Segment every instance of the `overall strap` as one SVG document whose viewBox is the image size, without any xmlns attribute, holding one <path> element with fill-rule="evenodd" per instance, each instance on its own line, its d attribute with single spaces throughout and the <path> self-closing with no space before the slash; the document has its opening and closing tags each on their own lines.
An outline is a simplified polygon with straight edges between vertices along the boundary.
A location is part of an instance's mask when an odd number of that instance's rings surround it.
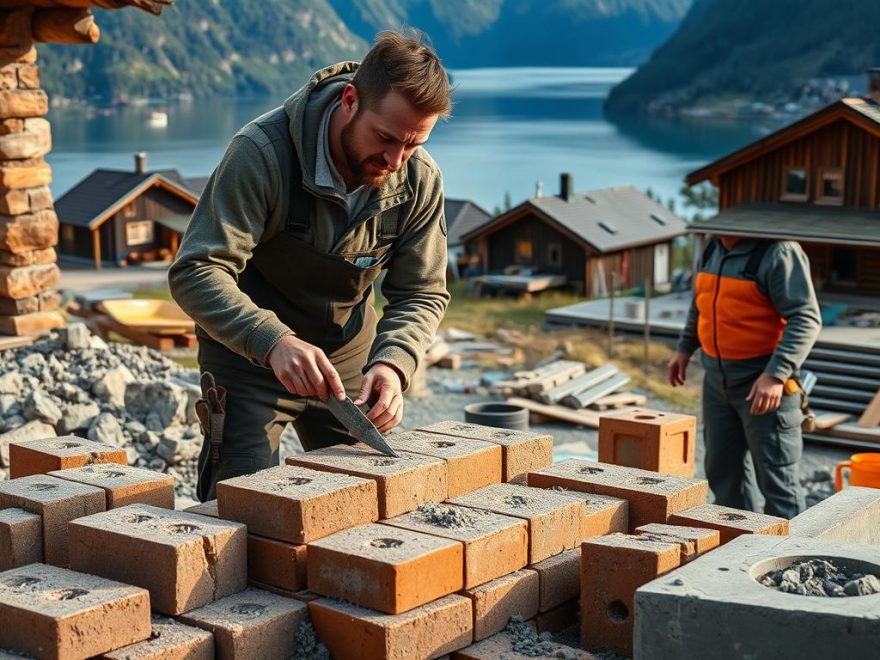
<svg viewBox="0 0 880 660">
<path fill-rule="evenodd" d="M 700 265 L 700 269 L 705 269 L 710 259 L 712 254 L 717 248 L 719 241 L 720 240 L 716 238 L 712 238 L 706 243 L 705 247 L 701 256 Z"/>
<path fill-rule="evenodd" d="M 757 280 L 757 273 L 762 262 L 767 252 L 773 244 L 774 241 L 760 240 L 750 254 L 748 261 L 744 269 L 743 274 L 746 279 L 753 280 Z"/>
<path fill-rule="evenodd" d="M 300 161 L 291 137 L 289 129 L 289 117 L 283 106 L 266 115 L 264 120 L 260 121 L 258 125 L 271 141 L 280 169 L 282 181 L 287 180 L 289 184 L 289 195 L 285 230 L 304 231 L 310 226 L 314 201 L 312 197 L 302 186 L 302 179 L 303 175 Z"/>
</svg>

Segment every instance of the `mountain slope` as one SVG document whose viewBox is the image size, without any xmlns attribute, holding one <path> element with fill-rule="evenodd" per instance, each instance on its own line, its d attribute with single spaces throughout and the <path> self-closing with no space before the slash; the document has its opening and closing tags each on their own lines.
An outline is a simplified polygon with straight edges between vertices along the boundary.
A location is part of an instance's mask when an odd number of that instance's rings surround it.
<svg viewBox="0 0 880 660">
<path fill-rule="evenodd" d="M 659 112 L 670 112 L 734 95 L 770 101 L 788 98 L 812 78 L 858 74 L 866 67 L 880 65 L 880 41 L 876 37 L 876 27 L 880 22 L 880 3 L 860 0 L 838 0 L 833 4 L 823 0 L 697 0 L 675 34 L 652 55 L 651 59 L 612 91 L 605 105 L 608 115 Z"/>
</svg>

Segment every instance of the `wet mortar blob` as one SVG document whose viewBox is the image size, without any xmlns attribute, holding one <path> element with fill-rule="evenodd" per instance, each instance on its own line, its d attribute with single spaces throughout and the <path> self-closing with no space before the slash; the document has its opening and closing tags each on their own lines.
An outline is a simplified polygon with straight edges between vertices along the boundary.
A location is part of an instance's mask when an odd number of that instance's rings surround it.
<svg viewBox="0 0 880 660">
<path fill-rule="evenodd" d="M 430 503 L 418 507 L 417 511 L 425 522 L 437 526 L 445 528 L 466 528 L 473 527 L 476 523 L 476 516 L 472 513 L 461 508 L 457 508 Z"/>
</svg>

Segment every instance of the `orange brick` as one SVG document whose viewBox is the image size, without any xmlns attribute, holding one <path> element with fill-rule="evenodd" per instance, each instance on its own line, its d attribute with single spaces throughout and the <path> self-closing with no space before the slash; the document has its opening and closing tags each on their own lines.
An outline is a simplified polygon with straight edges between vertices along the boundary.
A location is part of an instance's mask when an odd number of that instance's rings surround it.
<svg viewBox="0 0 880 660">
<path fill-rule="evenodd" d="M 100 656 L 100 660 L 171 660 L 175 659 L 198 660 L 214 660 L 214 639 L 211 632 L 179 623 L 173 619 L 164 617 L 154 616 L 152 620 L 152 632 L 148 639 Z"/>
<path fill-rule="evenodd" d="M 633 409 L 624 411 L 601 414 L 599 422 L 599 451 L 598 458 L 600 462 L 689 477 L 693 477 L 696 436 L 696 416 L 642 409 Z"/>
<path fill-rule="evenodd" d="M 588 540 L 582 543 L 581 568 L 581 647 L 590 650 L 610 650 L 631 658 L 633 651 L 634 593 L 639 587 L 680 565 L 681 552 L 679 544 L 652 540 L 648 537 L 613 534 Z"/>
<path fill-rule="evenodd" d="M 148 638 L 151 631 L 149 594 L 145 590 L 105 579 L 43 564 L 32 564 L 0 573 L 0 646 L 53 660 L 71 660 L 90 657 L 111 651 Z"/>
<path fill-rule="evenodd" d="M 636 529 L 635 534 L 644 535 L 660 540 L 680 543 L 681 553 L 682 564 L 688 562 L 720 545 L 720 534 L 718 530 L 703 528 L 655 523 L 642 526 Z"/>
<path fill-rule="evenodd" d="M 6 570 L 29 564 L 43 561 L 43 552 L 42 521 L 41 516 L 19 508 L 7 508 L 0 511 L 0 571 Z"/>
<path fill-rule="evenodd" d="M 721 545 L 743 534 L 757 534 L 787 536 L 789 532 L 789 521 L 783 518 L 750 511 L 746 511 L 714 504 L 705 504 L 689 509 L 680 511 L 671 516 L 669 520 L 671 524 L 714 529 L 719 531 Z"/>
<path fill-rule="evenodd" d="M 552 491 L 547 491 L 511 484 L 496 484 L 454 499 L 450 503 L 494 512 L 527 520 L 529 524 L 529 563 L 534 563 L 568 549 L 577 547 L 580 542 L 582 503 L 573 497 Z"/>
<path fill-rule="evenodd" d="M 402 451 L 399 458 L 382 456 L 362 443 L 350 446 L 341 445 L 311 451 L 305 454 L 285 459 L 286 463 L 328 472 L 341 473 L 375 480 L 377 485 L 380 520 L 390 518 L 412 510 L 427 502 L 441 501 L 447 498 L 448 491 L 446 462 L 442 460 Z"/>
<path fill-rule="evenodd" d="M 504 429 L 456 421 L 443 421 L 418 429 L 422 431 L 491 442 L 502 446 L 502 480 L 508 482 L 518 475 L 548 466 L 552 464 L 553 442 L 552 435 Z"/>
<path fill-rule="evenodd" d="M 539 578 L 536 572 L 528 569 L 523 569 L 496 579 L 472 589 L 461 592 L 473 601 L 474 621 L 474 641 L 482 640 L 504 629 L 511 617 L 518 615 L 526 619 L 533 617 L 538 611 Z"/>
<path fill-rule="evenodd" d="M 113 579 L 120 579 L 150 590 L 152 610 L 174 616 L 202 606 L 216 599 L 243 590 L 246 585 L 246 526 L 234 522 L 217 520 L 204 516 L 138 504 L 75 520 L 69 525 L 71 568 Z"/>
<path fill-rule="evenodd" d="M 581 520 L 581 540 L 616 532 L 628 532 L 629 505 L 628 501 L 624 499 L 599 495 L 573 490 L 568 490 L 561 487 L 554 487 L 553 490 L 578 499 L 584 503 Z"/>
<path fill-rule="evenodd" d="M 580 547 L 562 553 L 528 566 L 538 574 L 539 580 L 539 612 L 546 612 L 572 599 L 578 598 L 580 593 Z"/>
<path fill-rule="evenodd" d="M 389 615 L 331 599 L 321 599 L 309 603 L 309 615 L 320 641 L 324 643 L 335 660 L 409 660 L 415 658 L 434 658 L 467 646 L 472 642 L 472 622 L 471 601 L 466 597 L 450 595 L 402 614 Z"/>
<path fill-rule="evenodd" d="M 180 622 L 212 632 L 215 640 L 216 659 L 221 660 L 245 660 L 261 658 L 290 658 L 295 650 L 295 636 L 300 626 L 307 618 L 307 607 L 304 603 L 260 590 L 250 588 L 244 591 L 228 596 L 181 616 Z"/>
<path fill-rule="evenodd" d="M 539 634 L 545 633 L 556 633 L 572 626 L 579 625 L 580 617 L 578 598 L 566 602 L 546 612 L 539 613 L 535 618 L 536 629 Z"/>
<path fill-rule="evenodd" d="M 452 498 L 472 491 L 487 485 L 502 482 L 502 447 L 496 444 L 475 440 L 414 431 L 389 435 L 388 441 L 392 448 L 411 452 L 445 460 L 447 464 L 448 497 Z"/>
<path fill-rule="evenodd" d="M 368 608 L 391 614 L 404 612 L 461 589 L 463 585 L 463 547 L 459 542 L 409 530 L 374 524 L 368 524 L 331 535 L 308 545 L 307 582 L 310 590 L 324 595 L 343 599 Z"/>
<path fill-rule="evenodd" d="M 218 517 L 245 523 L 250 533 L 291 543 L 303 544 L 351 527 L 375 521 L 378 517 L 377 486 L 374 480 L 347 475 L 323 472 L 299 466 L 285 465 L 218 482 L 217 487 Z"/>
<path fill-rule="evenodd" d="M 464 588 L 470 588 L 524 567 L 528 559 L 528 525 L 526 521 L 481 510 L 446 504 L 429 504 L 411 512 L 382 522 L 388 525 L 439 536 L 461 542 L 464 547 Z"/>
<path fill-rule="evenodd" d="M 151 470 L 116 464 L 101 464 L 50 472 L 49 475 L 64 479 L 101 488 L 106 492 L 106 506 L 107 510 L 138 503 L 147 504 L 173 510 L 175 501 L 174 480 L 172 476 Z"/>
<path fill-rule="evenodd" d="M 37 474 L 46 474 L 53 471 L 80 467 L 98 463 L 114 463 L 127 465 L 127 454 L 125 450 L 73 436 L 65 436 L 31 441 L 10 443 L 9 449 L 10 463 L 10 478 L 17 478 Z"/>
<path fill-rule="evenodd" d="M 248 533 L 247 551 L 248 581 L 272 586 L 293 592 L 303 589 L 306 585 L 306 572 L 307 546 L 288 543 L 266 538 Z"/>
<path fill-rule="evenodd" d="M 529 474 L 528 485 L 546 488 L 561 486 L 567 489 L 621 498 L 629 501 L 629 529 L 633 530 L 642 525 L 655 522 L 667 523 L 671 514 L 705 503 L 708 493 L 708 484 L 705 480 L 689 478 L 577 459 L 571 459 Z"/>
<path fill-rule="evenodd" d="M 217 499 L 213 499 L 187 508 L 183 510 L 184 512 L 197 514 L 215 518 L 219 518 L 219 511 Z"/>
<path fill-rule="evenodd" d="M 60 479 L 46 475 L 34 475 L 8 481 L 0 481 L 0 509 L 9 508 L 19 508 L 42 516 L 43 555 L 47 563 L 64 567 L 68 566 L 68 525 L 72 520 L 105 510 L 105 494 L 101 489 Z"/>
</svg>

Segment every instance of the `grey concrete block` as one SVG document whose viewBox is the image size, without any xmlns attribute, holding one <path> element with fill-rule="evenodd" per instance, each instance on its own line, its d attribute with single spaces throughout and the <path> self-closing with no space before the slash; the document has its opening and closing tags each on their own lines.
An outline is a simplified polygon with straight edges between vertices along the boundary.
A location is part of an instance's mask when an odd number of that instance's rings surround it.
<svg viewBox="0 0 880 660">
<path fill-rule="evenodd" d="M 849 571 L 870 572 L 880 577 L 880 554 L 872 547 L 807 538 L 745 535 L 639 588 L 635 597 L 634 657 L 638 660 L 711 658 L 715 660 L 797 658 L 846 658 L 852 660 L 875 658 L 880 647 L 880 594 L 859 597 L 823 598 L 784 593 L 762 586 L 755 578 L 799 560 L 813 557 L 831 559 Z"/>
<path fill-rule="evenodd" d="M 880 545 L 880 489 L 861 487 L 849 487 L 810 508 L 790 521 L 790 535 L 873 545 Z"/>
</svg>

